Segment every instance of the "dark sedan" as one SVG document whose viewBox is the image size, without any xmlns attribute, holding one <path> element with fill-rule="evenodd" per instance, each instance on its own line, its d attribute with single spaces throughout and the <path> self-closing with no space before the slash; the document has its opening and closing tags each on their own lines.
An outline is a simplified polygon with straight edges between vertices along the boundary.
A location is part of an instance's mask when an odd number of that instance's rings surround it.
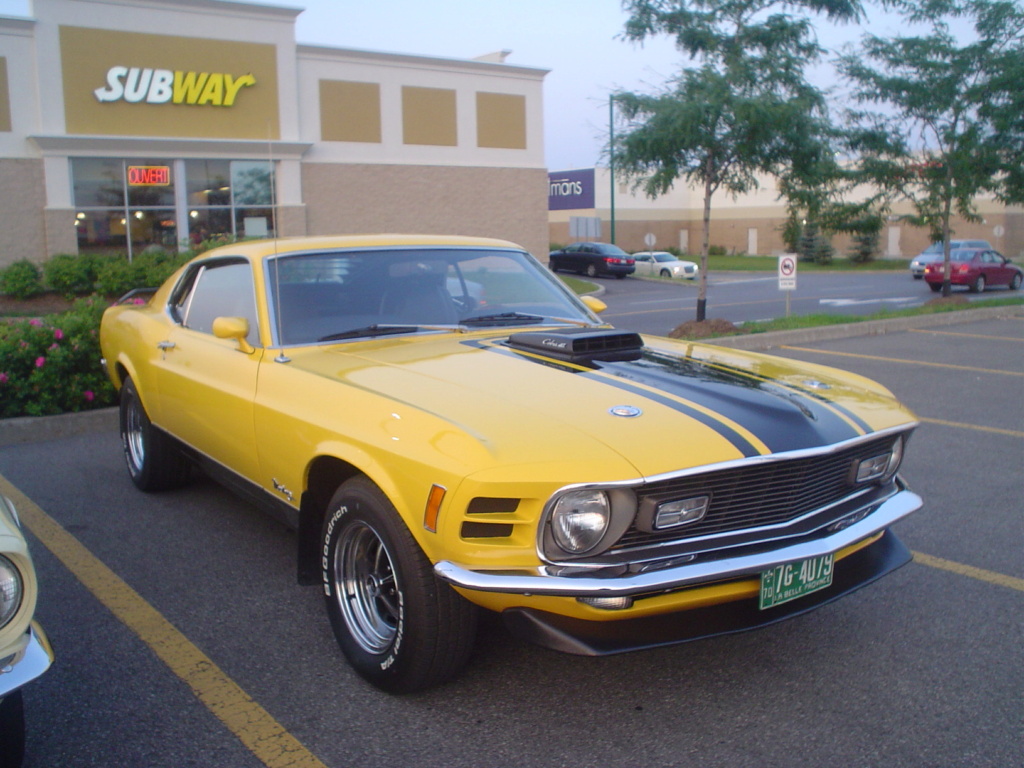
<svg viewBox="0 0 1024 768">
<path fill-rule="evenodd" d="M 635 272 L 635 259 L 618 247 L 611 244 L 588 242 L 579 242 L 549 253 L 549 265 L 552 271 L 571 271 L 591 277 L 602 275 L 612 275 L 620 279 Z"/>
<path fill-rule="evenodd" d="M 959 249 L 950 252 L 951 271 L 950 278 L 951 285 L 968 286 L 971 291 L 981 293 L 991 286 L 1006 286 L 1012 291 L 1020 288 L 1024 274 L 1024 270 L 994 250 L 988 249 Z M 932 291 L 937 292 L 941 290 L 944 279 L 944 264 L 941 260 L 927 265 L 924 277 Z"/>
</svg>

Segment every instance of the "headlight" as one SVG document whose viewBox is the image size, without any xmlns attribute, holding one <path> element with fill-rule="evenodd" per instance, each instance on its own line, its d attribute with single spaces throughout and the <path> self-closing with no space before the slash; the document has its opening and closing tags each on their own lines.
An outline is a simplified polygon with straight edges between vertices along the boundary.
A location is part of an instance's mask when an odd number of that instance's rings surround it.
<svg viewBox="0 0 1024 768">
<path fill-rule="evenodd" d="M 895 440 L 890 448 L 889 452 L 877 455 L 859 462 L 855 465 L 854 480 L 857 484 L 879 481 L 887 482 L 896 474 L 903 457 L 904 439 L 901 435 Z"/>
<path fill-rule="evenodd" d="M 16 614 L 21 604 L 23 593 L 23 586 L 21 574 L 14 564 L 7 558 L 0 554 L 0 627 L 5 626 Z"/>
<path fill-rule="evenodd" d="M 608 528 L 611 515 L 611 508 L 607 494 L 599 490 L 581 490 L 567 492 L 559 498 L 551 513 L 551 530 L 555 543 L 566 552 L 572 554 L 583 554 L 593 549 L 600 542 Z"/>
</svg>

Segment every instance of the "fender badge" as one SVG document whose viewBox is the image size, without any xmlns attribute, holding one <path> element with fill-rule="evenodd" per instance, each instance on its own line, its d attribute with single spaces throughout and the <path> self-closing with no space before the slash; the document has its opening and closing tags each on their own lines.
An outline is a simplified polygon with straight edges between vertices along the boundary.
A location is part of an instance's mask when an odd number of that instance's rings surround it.
<svg viewBox="0 0 1024 768">
<path fill-rule="evenodd" d="M 637 407 L 626 405 L 620 405 L 609 408 L 609 411 L 612 415 L 627 418 L 631 418 L 639 416 L 642 414 L 642 410 Z"/>
<path fill-rule="evenodd" d="M 831 385 L 815 380 L 806 380 L 802 382 L 806 386 L 812 389 L 823 390 L 827 390 L 831 389 Z"/>
</svg>

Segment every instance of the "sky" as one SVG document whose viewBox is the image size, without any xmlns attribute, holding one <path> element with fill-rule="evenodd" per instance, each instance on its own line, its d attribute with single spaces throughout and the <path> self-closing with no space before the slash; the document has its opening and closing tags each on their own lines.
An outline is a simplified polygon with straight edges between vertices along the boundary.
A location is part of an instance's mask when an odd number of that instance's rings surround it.
<svg viewBox="0 0 1024 768">
<path fill-rule="evenodd" d="M 556 171 L 600 165 L 609 127 L 608 96 L 617 89 L 655 91 L 680 70 L 684 59 L 666 37 L 648 39 L 642 46 L 621 39 L 627 15 L 622 9 L 621 0 L 286 0 L 262 3 L 306 9 L 296 21 L 296 40 L 300 43 L 467 60 L 501 50 L 510 50 L 506 64 L 550 70 L 544 85 L 545 158 L 549 170 Z M 830 47 L 858 39 L 862 29 L 847 26 L 838 30 L 820 28 L 821 43 Z M 0 15 L 27 16 L 28 0 L 0 0 Z M 819 87 L 828 86 L 828 73 L 821 73 Z M 872 23 L 872 31 L 879 35 L 885 31 Z"/>
</svg>

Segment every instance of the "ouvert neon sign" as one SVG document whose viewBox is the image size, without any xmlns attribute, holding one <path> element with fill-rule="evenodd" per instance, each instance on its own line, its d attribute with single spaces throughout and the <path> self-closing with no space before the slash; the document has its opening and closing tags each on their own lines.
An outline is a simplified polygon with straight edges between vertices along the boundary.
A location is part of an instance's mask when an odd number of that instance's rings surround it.
<svg viewBox="0 0 1024 768">
<path fill-rule="evenodd" d="M 107 73 L 106 87 L 94 89 L 94 96 L 101 102 L 113 102 L 122 101 L 130 103 L 205 105 L 228 107 L 233 106 L 241 89 L 255 85 L 257 80 L 251 73 L 236 77 L 228 73 L 215 73 L 118 66 L 110 67 Z"/>
</svg>

